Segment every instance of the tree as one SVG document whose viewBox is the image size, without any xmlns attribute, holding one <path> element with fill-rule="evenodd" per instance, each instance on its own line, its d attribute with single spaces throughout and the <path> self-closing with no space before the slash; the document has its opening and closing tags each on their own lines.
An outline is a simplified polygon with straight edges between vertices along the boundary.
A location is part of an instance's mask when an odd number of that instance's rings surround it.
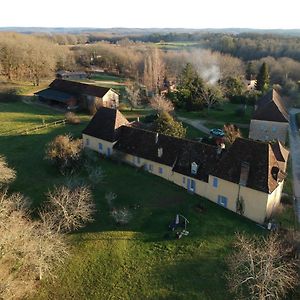
<svg viewBox="0 0 300 300">
<path fill-rule="evenodd" d="M 82 140 L 78 139 L 74 139 L 69 135 L 60 135 L 54 138 L 55 139 L 46 146 L 46 158 L 58 166 L 59 170 L 64 174 L 67 172 L 74 172 L 78 166 L 82 156 L 82 151 L 83 147 L 82 144 Z"/>
<path fill-rule="evenodd" d="M 166 99 L 162 96 L 156 95 L 150 100 L 150 104 L 151 108 L 159 112 L 165 111 L 166 112 L 170 112 L 174 110 L 174 106 L 172 102 L 170 100 Z"/>
<path fill-rule="evenodd" d="M 86 186 L 82 185 L 71 189 L 65 186 L 55 187 L 54 190 L 48 193 L 48 200 L 45 205 L 43 209 L 40 213 L 40 216 L 44 223 L 48 224 L 57 232 L 70 232 L 78 229 L 84 226 L 88 222 L 94 221 L 92 216 L 95 211 L 95 206 L 92 200 L 92 195 L 90 189 Z"/>
<path fill-rule="evenodd" d="M 186 128 L 183 127 L 182 123 L 175 120 L 173 118 L 168 112 L 161 112 L 156 120 L 155 119 L 154 126 L 154 131 L 167 135 L 182 138 L 184 138 L 186 134 Z"/>
<path fill-rule="evenodd" d="M 176 98 L 175 102 L 178 107 L 184 107 L 188 110 L 198 110 L 203 108 L 204 104 L 203 99 L 201 95 L 202 91 L 205 87 L 204 81 L 199 77 L 197 73 L 192 64 L 188 63 L 183 70 L 180 76 L 178 90 L 176 93 Z"/>
<path fill-rule="evenodd" d="M 233 144 L 233 143 L 237 138 L 242 137 L 242 135 L 239 128 L 234 124 L 225 124 L 223 127 L 223 128 L 225 135 L 225 142 L 229 145 Z"/>
<path fill-rule="evenodd" d="M 252 62 L 251 61 L 249 62 L 248 63 L 246 67 L 246 78 L 247 80 L 251 80 L 253 79 L 255 74 L 255 70 Z"/>
<path fill-rule="evenodd" d="M 62 236 L 54 232 L 50 228 L 40 221 L 32 221 L 30 217 L 30 200 L 19 193 L 9 194 L 5 191 L 0 193 L 0 248 L 1 252 L 0 261 L 0 299 L 22 299 L 26 296 L 34 291 L 37 283 L 37 279 L 42 279 L 43 275 L 54 276 L 53 270 L 58 266 L 62 264 L 67 254 L 67 248 Z"/>
<path fill-rule="evenodd" d="M 245 90 L 245 85 L 241 79 L 237 77 L 228 76 L 223 82 L 223 83 L 225 90 L 225 96 L 230 99 L 236 96 L 241 96 Z"/>
<path fill-rule="evenodd" d="M 200 96 L 202 100 L 205 104 L 208 110 L 209 111 L 212 106 L 220 101 L 222 94 L 221 90 L 215 85 L 205 85 L 200 91 Z"/>
<path fill-rule="evenodd" d="M 130 84 L 132 85 L 128 85 L 125 89 L 127 96 L 128 99 L 132 107 L 135 108 L 139 106 L 141 101 L 140 88 L 138 84 Z"/>
<path fill-rule="evenodd" d="M 149 51 L 146 55 L 146 56 L 144 60 L 144 67 L 143 82 L 147 89 L 153 93 L 158 93 L 160 88 L 162 84 L 165 73 L 165 67 L 164 63 L 162 59 L 162 55 L 161 50 L 157 49 L 159 48 L 154 48 Z"/>
<path fill-rule="evenodd" d="M 269 73 L 268 67 L 266 63 L 264 62 L 259 70 L 259 72 L 257 76 L 256 89 L 262 92 L 264 92 L 268 90 L 270 82 Z"/>
<path fill-rule="evenodd" d="M 263 300 L 270 299 L 282 299 L 290 289 L 296 286 L 298 282 L 297 265 L 295 260 L 291 256 L 292 248 L 285 243 L 275 234 L 270 234 L 269 236 L 260 238 L 248 238 L 241 234 L 237 234 L 234 246 L 235 251 L 227 260 L 229 271 L 227 275 L 230 291 L 235 294 L 241 299 Z"/>
<path fill-rule="evenodd" d="M 5 157 L 4 157 L 0 155 L 0 188 L 1 186 L 2 185 L 7 184 L 14 180 L 16 176 L 16 172 L 11 168 L 8 166 L 6 161 Z"/>
</svg>

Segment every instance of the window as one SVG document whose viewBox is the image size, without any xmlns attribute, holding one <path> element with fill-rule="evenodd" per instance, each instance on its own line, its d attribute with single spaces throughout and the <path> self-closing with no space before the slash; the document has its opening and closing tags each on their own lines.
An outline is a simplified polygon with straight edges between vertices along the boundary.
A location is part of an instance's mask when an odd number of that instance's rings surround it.
<svg viewBox="0 0 300 300">
<path fill-rule="evenodd" d="M 144 170 L 147 171 L 148 171 L 148 165 L 146 163 L 144 166 Z"/>
<path fill-rule="evenodd" d="M 277 129 L 274 125 L 272 128 L 272 132 L 276 132 L 277 130 Z"/>
<path fill-rule="evenodd" d="M 216 188 L 218 187 L 218 178 L 214 177 L 213 180 L 213 187 Z"/>
<path fill-rule="evenodd" d="M 89 146 L 89 139 L 87 137 L 86 142 L 86 146 Z"/>
<path fill-rule="evenodd" d="M 183 178 L 183 184 L 187 183 L 186 182 L 186 178 L 184 176 Z"/>
<path fill-rule="evenodd" d="M 159 167 L 159 174 L 163 174 L 163 168 L 161 167 Z"/>
<path fill-rule="evenodd" d="M 198 170 L 198 166 L 194 161 L 191 165 L 191 174 L 196 175 Z"/>
<path fill-rule="evenodd" d="M 140 157 L 137 157 L 137 163 L 139 166 L 140 162 Z"/>
<path fill-rule="evenodd" d="M 227 197 L 219 195 L 218 194 L 218 198 L 217 203 L 222 206 L 226 208 L 227 206 L 227 201 L 228 201 Z"/>
<path fill-rule="evenodd" d="M 102 152 L 103 151 L 103 147 L 102 143 L 99 143 L 98 148 L 99 148 L 99 152 Z"/>
<path fill-rule="evenodd" d="M 153 165 L 151 164 L 149 164 L 149 171 L 152 172 L 153 170 Z"/>
<path fill-rule="evenodd" d="M 107 156 L 110 156 L 111 154 L 111 149 L 109 148 L 107 148 Z"/>
</svg>

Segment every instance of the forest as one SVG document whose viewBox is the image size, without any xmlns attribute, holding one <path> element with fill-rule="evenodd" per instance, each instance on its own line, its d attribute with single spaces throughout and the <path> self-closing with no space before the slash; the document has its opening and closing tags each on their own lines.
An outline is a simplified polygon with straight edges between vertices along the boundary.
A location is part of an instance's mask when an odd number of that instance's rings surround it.
<svg viewBox="0 0 300 300">
<path fill-rule="evenodd" d="M 127 78 L 146 87 L 147 91 L 153 92 L 157 89 L 162 89 L 167 81 L 169 85 L 180 82 L 180 76 L 188 63 L 192 65 L 201 79 L 206 83 L 216 86 L 221 92 L 224 97 L 228 91 L 228 79 L 240 82 L 246 79 L 255 79 L 263 63 L 267 64 L 270 81 L 270 85 L 275 85 L 284 94 L 295 97 L 298 93 L 300 76 L 300 38 L 287 35 L 244 33 L 239 34 L 194 32 L 190 33 L 159 33 L 126 35 L 96 32 L 73 34 L 56 34 L 40 33 L 26 34 L 6 32 L 0 32 L 0 74 L 4 81 L 15 81 L 30 82 L 38 86 L 41 80 L 54 77 L 56 71 L 60 70 L 77 71 L 99 71 Z"/>
</svg>

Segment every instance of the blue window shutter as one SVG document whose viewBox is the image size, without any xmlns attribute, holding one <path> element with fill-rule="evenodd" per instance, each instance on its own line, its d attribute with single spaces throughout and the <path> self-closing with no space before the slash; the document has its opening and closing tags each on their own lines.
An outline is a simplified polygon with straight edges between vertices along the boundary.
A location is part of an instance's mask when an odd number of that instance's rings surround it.
<svg viewBox="0 0 300 300">
<path fill-rule="evenodd" d="M 227 204 L 228 200 L 227 197 L 219 195 L 218 194 L 218 198 L 217 203 L 222 206 L 226 208 L 227 208 Z"/>
<path fill-rule="evenodd" d="M 213 187 L 217 188 L 218 186 L 218 178 L 214 177 L 213 180 Z"/>
<path fill-rule="evenodd" d="M 161 167 L 159 167 L 159 173 L 162 174 L 163 174 L 163 168 Z"/>
<path fill-rule="evenodd" d="M 183 176 L 183 184 L 185 184 L 186 180 L 185 176 L 184 178 Z"/>
</svg>

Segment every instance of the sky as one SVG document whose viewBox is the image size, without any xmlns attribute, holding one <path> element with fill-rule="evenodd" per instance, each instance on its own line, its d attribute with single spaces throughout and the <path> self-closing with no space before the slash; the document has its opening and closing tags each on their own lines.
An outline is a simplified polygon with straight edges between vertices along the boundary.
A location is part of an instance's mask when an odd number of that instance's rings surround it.
<svg viewBox="0 0 300 300">
<path fill-rule="evenodd" d="M 265 29 L 278 28 L 283 29 L 300 28 L 300 0 L 294 0 L 220 0 L 138 0 L 39 0 L 1 0 L 0 9 L 0 27 L 83 27 L 106 28 L 117 27 L 140 28 L 236 28 L 260 28 Z"/>
</svg>

